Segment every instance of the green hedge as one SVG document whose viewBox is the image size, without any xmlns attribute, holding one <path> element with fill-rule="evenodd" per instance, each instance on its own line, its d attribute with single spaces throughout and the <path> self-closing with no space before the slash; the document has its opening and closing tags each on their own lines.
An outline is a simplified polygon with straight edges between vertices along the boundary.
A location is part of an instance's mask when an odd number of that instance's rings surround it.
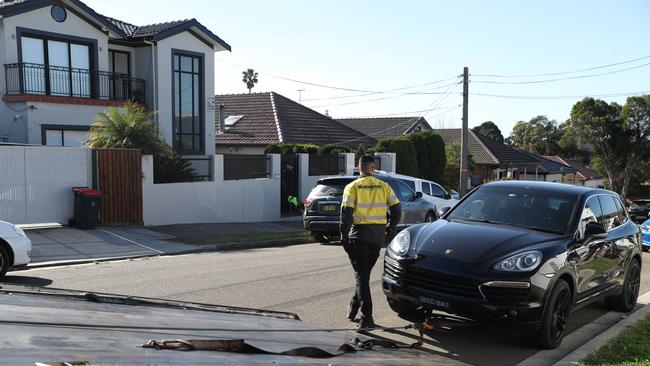
<svg viewBox="0 0 650 366">
<path fill-rule="evenodd" d="M 380 140 L 375 147 L 377 151 L 384 152 L 391 152 L 396 154 L 396 169 L 398 173 L 411 176 L 418 177 L 420 171 L 418 161 L 417 152 L 414 145 L 409 136 L 403 136 L 398 138 L 389 138 Z"/>
<path fill-rule="evenodd" d="M 414 145 L 417 155 L 417 160 L 419 168 L 420 177 L 424 179 L 440 182 L 444 175 L 446 163 L 445 145 L 443 140 L 439 135 L 432 131 L 425 131 L 409 135 L 410 139 Z"/>
</svg>

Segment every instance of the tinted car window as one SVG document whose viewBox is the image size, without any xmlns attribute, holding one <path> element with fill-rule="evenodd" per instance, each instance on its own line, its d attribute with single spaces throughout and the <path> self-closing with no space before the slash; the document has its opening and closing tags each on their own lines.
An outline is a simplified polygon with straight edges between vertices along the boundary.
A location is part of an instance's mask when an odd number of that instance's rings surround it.
<svg viewBox="0 0 650 366">
<path fill-rule="evenodd" d="M 585 229 L 588 223 L 593 222 L 601 222 L 602 212 L 599 201 L 597 196 L 591 196 L 586 202 L 581 214 L 579 228 L 579 233 L 581 237 L 585 237 L 584 236 Z"/>
<path fill-rule="evenodd" d="M 322 181 L 317 185 L 313 189 L 310 195 L 315 196 L 342 196 L 344 188 L 348 184 L 354 180 L 347 179 L 332 179 L 330 180 Z"/>
<path fill-rule="evenodd" d="M 617 198 L 614 199 L 614 200 L 618 209 L 618 212 L 620 223 L 623 224 L 628 220 L 625 208 L 621 201 Z"/>
<path fill-rule="evenodd" d="M 443 198 L 446 196 L 446 192 L 439 186 L 435 184 L 431 184 L 432 191 L 431 195 L 436 197 Z"/>
<path fill-rule="evenodd" d="M 475 191 L 466 199 L 453 208 L 447 219 L 456 219 L 518 226 L 543 231 L 562 233 L 566 233 L 577 200 L 576 196 L 557 192 L 538 191 L 522 188 L 482 187 Z"/>
<path fill-rule="evenodd" d="M 416 191 L 415 182 L 415 181 L 408 180 L 404 179 L 400 179 L 400 181 L 406 184 L 412 191 Z"/>
<path fill-rule="evenodd" d="M 414 191 L 400 180 L 389 180 L 388 182 L 397 196 L 400 201 L 412 201 L 414 197 Z"/>
<path fill-rule="evenodd" d="M 430 184 L 426 182 L 423 182 L 421 183 L 422 187 L 422 191 L 424 194 L 431 195 L 431 188 Z"/>
<path fill-rule="evenodd" d="M 611 230 L 621 225 L 618 209 L 613 197 L 610 195 L 599 195 L 598 198 L 599 198 L 602 212 L 601 223 L 607 230 Z"/>
</svg>

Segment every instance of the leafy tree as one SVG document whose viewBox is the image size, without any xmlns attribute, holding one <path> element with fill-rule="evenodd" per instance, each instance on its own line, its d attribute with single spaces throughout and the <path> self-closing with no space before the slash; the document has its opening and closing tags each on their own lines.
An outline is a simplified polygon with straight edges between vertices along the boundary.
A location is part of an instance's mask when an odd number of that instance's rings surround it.
<svg viewBox="0 0 650 366">
<path fill-rule="evenodd" d="M 255 70 L 249 68 L 248 70 L 242 72 L 243 77 L 242 81 L 247 85 L 245 86 L 249 89 L 248 90 L 250 94 L 252 89 L 258 82 L 258 73 L 254 71 Z"/>
<path fill-rule="evenodd" d="M 460 174 L 460 167 L 461 147 L 459 143 L 445 145 L 446 157 L 446 165 L 443 178 L 442 179 L 442 184 L 454 190 L 459 190 Z M 468 156 L 468 171 L 470 175 L 474 170 L 475 165 L 471 153 Z"/>
<path fill-rule="evenodd" d="M 560 150 L 558 142 L 561 136 L 557 125 L 557 121 L 549 119 L 545 116 L 540 115 L 533 118 L 529 122 L 522 121 L 518 121 L 515 125 L 509 138 L 511 145 L 529 152 L 542 155 L 554 155 Z"/>
<path fill-rule="evenodd" d="M 626 102 L 621 111 L 621 118 L 623 127 L 627 138 L 627 142 L 624 146 L 626 151 L 622 185 L 621 194 L 624 198 L 627 196 L 632 176 L 638 172 L 642 162 L 646 161 L 650 155 L 650 95 L 629 97 Z"/>
<path fill-rule="evenodd" d="M 504 138 L 501 131 L 495 123 L 491 121 L 487 121 L 473 128 L 472 130 L 493 140 L 504 144 Z"/>
<path fill-rule="evenodd" d="M 616 180 L 620 173 L 619 165 L 617 156 L 621 148 L 623 148 L 626 142 L 626 136 L 620 119 L 621 111 L 621 106 L 614 102 L 609 104 L 604 101 L 589 97 L 577 102 L 573 107 L 571 113 L 571 123 L 577 135 L 580 142 L 590 144 L 593 148 L 597 156 L 601 159 L 602 167 L 608 178 L 607 187 L 612 190 Z"/>
<path fill-rule="evenodd" d="M 396 153 L 396 167 L 397 173 L 412 176 L 419 176 L 419 171 L 416 148 L 408 136 L 403 136 L 396 138 L 389 138 L 380 140 L 375 147 L 376 150 L 380 152 L 391 152 Z"/>
<path fill-rule="evenodd" d="M 158 133 L 154 127 L 153 118 L 153 113 L 146 110 L 146 108 L 140 104 L 133 102 L 128 102 L 121 108 L 109 108 L 106 112 L 98 113 L 89 133 L 89 139 L 84 146 L 92 148 L 127 148 L 140 149 L 144 155 L 151 155 L 173 157 L 174 153 L 172 149 Z"/>
<path fill-rule="evenodd" d="M 417 155 L 417 161 L 421 178 L 438 182 L 443 177 L 446 163 L 445 146 L 444 142 L 440 136 L 432 131 L 428 130 L 418 133 L 410 134 L 409 137 L 415 148 Z"/>
</svg>

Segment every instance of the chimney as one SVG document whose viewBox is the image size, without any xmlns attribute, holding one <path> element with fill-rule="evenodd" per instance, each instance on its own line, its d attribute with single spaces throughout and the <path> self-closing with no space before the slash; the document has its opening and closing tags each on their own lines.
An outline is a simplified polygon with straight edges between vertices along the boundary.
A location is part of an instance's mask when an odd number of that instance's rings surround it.
<svg viewBox="0 0 650 366">
<path fill-rule="evenodd" d="M 224 106 L 225 105 L 221 104 L 219 106 L 219 131 L 222 135 L 225 131 L 225 115 Z"/>
</svg>

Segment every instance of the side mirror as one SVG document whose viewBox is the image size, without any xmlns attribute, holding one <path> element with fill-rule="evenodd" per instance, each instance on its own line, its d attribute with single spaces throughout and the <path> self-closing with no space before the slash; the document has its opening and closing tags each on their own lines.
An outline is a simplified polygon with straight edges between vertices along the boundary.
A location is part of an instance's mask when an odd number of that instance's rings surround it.
<svg viewBox="0 0 650 366">
<path fill-rule="evenodd" d="M 444 195 L 444 199 L 448 200 L 451 199 L 451 195 L 448 193 L 447 193 Z"/>
<path fill-rule="evenodd" d="M 442 208 L 438 210 L 438 217 L 441 217 L 448 212 L 451 208 L 452 207 L 442 207 Z"/>
<path fill-rule="evenodd" d="M 587 223 L 584 234 L 584 241 L 590 241 L 600 239 L 606 239 L 608 235 L 607 230 L 599 223 L 595 222 Z"/>
<path fill-rule="evenodd" d="M 415 193 L 415 199 L 418 199 L 423 197 L 423 193 L 419 191 Z"/>
</svg>

